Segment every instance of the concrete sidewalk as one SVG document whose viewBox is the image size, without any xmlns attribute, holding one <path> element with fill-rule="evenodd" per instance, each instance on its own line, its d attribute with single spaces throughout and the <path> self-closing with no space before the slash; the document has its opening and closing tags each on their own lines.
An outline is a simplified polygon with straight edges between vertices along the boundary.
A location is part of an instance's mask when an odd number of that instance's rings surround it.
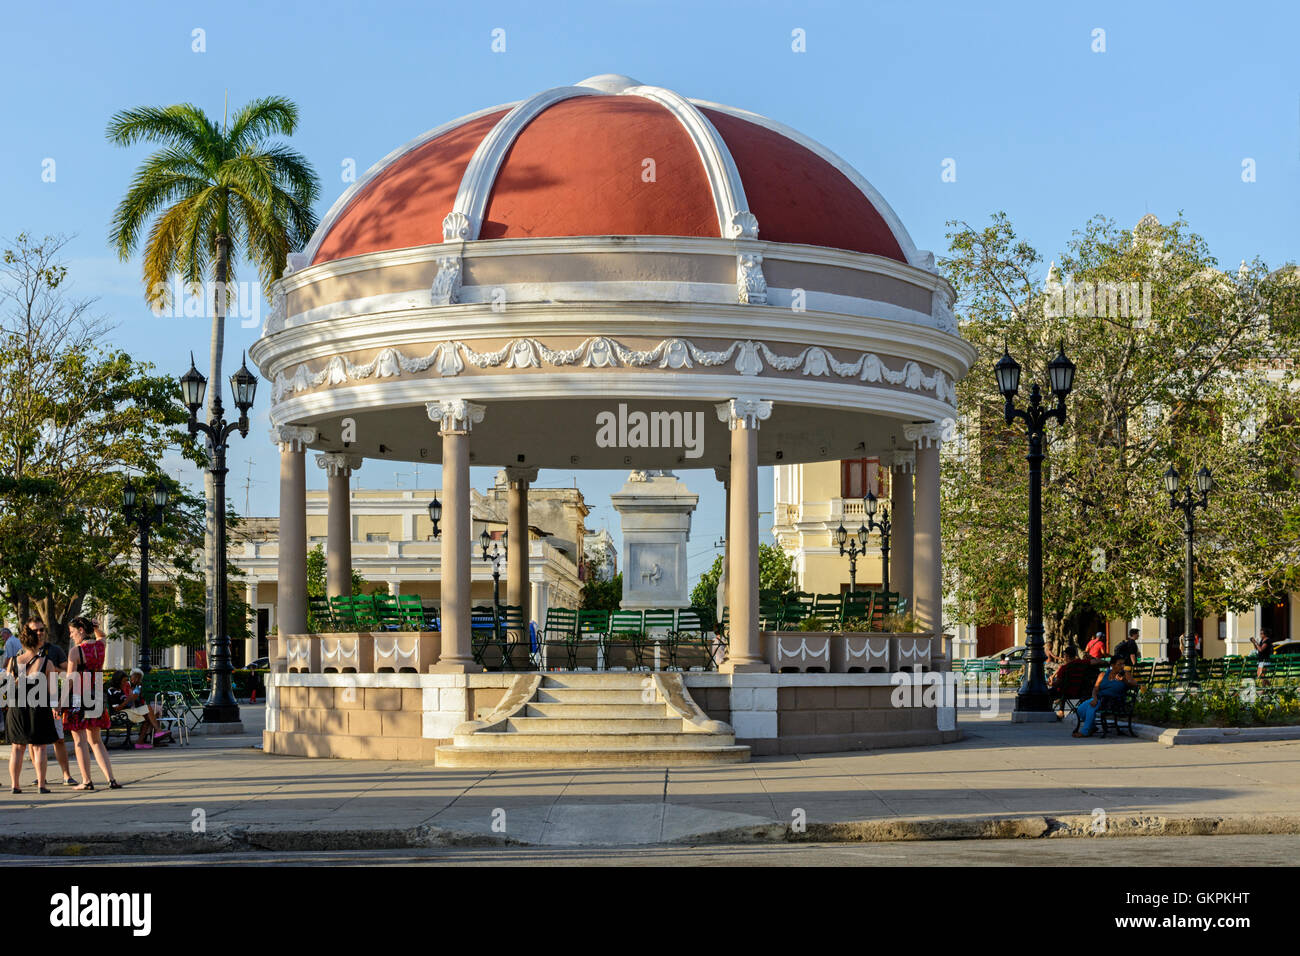
<svg viewBox="0 0 1300 956">
<path fill-rule="evenodd" d="M 80 792 L 52 784 L 52 795 L 36 794 L 30 764 L 23 771 L 23 795 L 0 794 L 0 853 L 71 854 L 193 852 L 258 849 L 353 849 L 506 842 L 553 846 L 808 840 L 874 840 L 1208 833 L 1300 833 L 1300 740 L 1178 747 L 1132 738 L 1074 740 L 1067 724 L 1012 724 L 1006 715 L 989 720 L 962 713 L 963 741 L 942 747 L 757 759 L 747 765 L 663 770 L 466 771 L 405 762 L 322 760 L 265 755 L 259 750 L 261 706 L 243 708 L 247 734 L 239 737 L 196 737 L 192 746 L 112 753 L 115 771 L 125 790 Z"/>
</svg>

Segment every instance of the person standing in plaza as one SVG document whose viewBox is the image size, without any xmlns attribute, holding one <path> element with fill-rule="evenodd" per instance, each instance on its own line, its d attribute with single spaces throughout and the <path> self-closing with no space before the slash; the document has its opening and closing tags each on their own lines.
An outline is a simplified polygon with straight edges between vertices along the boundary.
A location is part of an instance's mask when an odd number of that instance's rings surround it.
<svg viewBox="0 0 1300 956">
<path fill-rule="evenodd" d="M 101 692 L 101 705 L 97 714 L 87 713 L 84 704 L 88 684 L 97 679 L 101 681 L 106 649 L 103 632 L 97 624 L 84 617 L 78 617 L 71 622 L 69 630 L 75 643 L 67 661 L 67 672 L 79 694 L 81 706 L 75 706 L 66 713 L 65 724 L 74 737 L 77 762 L 83 782 L 75 788 L 81 790 L 94 790 L 90 772 L 90 756 L 92 752 L 111 789 L 120 789 L 121 785 L 114 778 L 108 753 L 101 734 L 111 725 L 111 716 L 106 705 L 107 697 Z"/>
<path fill-rule="evenodd" d="M 22 646 L 18 637 L 13 634 L 9 628 L 5 627 L 0 628 L 0 642 L 3 642 L 3 659 L 0 663 L 0 667 L 7 666 L 9 659 L 17 656 L 22 653 Z"/>
<path fill-rule="evenodd" d="M 1259 639 L 1251 638 L 1251 642 L 1257 653 L 1257 680 L 1264 679 L 1270 665 L 1273 648 L 1273 639 L 1270 630 L 1266 628 L 1259 628 Z"/>
<path fill-rule="evenodd" d="M 1096 660 L 1101 660 L 1106 654 L 1106 644 L 1103 632 L 1098 631 L 1087 645 L 1086 649 L 1087 655 Z"/>
<path fill-rule="evenodd" d="M 1125 639 L 1118 644 L 1115 650 L 1115 656 L 1120 657 L 1128 668 L 1135 667 L 1140 655 L 1138 641 L 1140 630 L 1136 628 L 1132 628 Z"/>
<path fill-rule="evenodd" d="M 75 780 L 71 777 L 62 713 L 56 701 L 51 701 L 57 738 L 53 744 L 55 756 L 62 772 L 64 785 L 75 786 Z M 65 671 L 67 662 L 67 652 L 59 645 L 48 640 L 48 631 L 37 617 L 28 622 L 28 628 L 37 627 L 42 638 L 40 652 L 50 661 L 52 673 L 60 674 Z"/>
<path fill-rule="evenodd" d="M 15 700 L 5 714 L 6 736 L 12 746 L 9 768 L 13 794 L 21 794 L 20 777 L 25 753 L 29 753 L 36 768 L 39 793 L 49 793 L 46 783 L 46 746 L 57 740 L 49 697 L 51 666 L 49 660 L 40 652 L 41 632 L 28 626 L 21 631 L 22 653 L 8 661 L 6 671 L 14 682 Z"/>
</svg>

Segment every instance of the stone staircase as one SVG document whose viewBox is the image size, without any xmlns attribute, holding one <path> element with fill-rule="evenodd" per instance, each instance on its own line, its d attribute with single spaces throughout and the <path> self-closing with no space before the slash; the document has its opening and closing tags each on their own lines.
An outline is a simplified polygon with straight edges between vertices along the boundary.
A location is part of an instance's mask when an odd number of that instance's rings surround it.
<svg viewBox="0 0 1300 956">
<path fill-rule="evenodd" d="M 730 725 L 709 719 L 690 697 L 679 673 L 568 673 L 520 674 L 493 713 L 482 720 L 469 721 L 456 728 L 454 743 L 436 749 L 437 766 L 470 769 L 665 767 L 747 762 L 750 748 L 737 745 Z"/>
</svg>

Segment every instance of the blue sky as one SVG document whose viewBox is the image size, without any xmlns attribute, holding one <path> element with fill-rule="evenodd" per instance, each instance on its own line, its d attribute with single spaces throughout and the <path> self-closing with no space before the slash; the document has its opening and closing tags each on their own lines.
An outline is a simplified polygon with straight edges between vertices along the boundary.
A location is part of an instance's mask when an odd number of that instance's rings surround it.
<svg viewBox="0 0 1300 956">
<path fill-rule="evenodd" d="M 947 219 L 982 222 L 999 209 L 1050 259 L 1093 213 L 1128 224 L 1150 211 L 1166 222 L 1182 210 L 1224 265 L 1258 255 L 1274 266 L 1296 259 L 1300 204 L 1300 6 L 1293 3 L 900 3 L 764 2 L 344 3 L 227 2 L 219 6 L 179 3 L 9 5 L 0 24 L 0 79 L 4 93 L 0 164 L 0 235 L 67 233 L 75 292 L 99 298 L 99 308 L 115 325 L 111 340 L 160 369 L 185 370 L 189 351 L 206 354 L 207 321 L 155 318 L 143 304 L 138 261 L 119 263 L 106 246 L 107 224 L 132 170 L 147 150 L 111 148 L 102 134 L 110 114 L 125 107 L 189 101 L 219 115 L 226 90 L 233 105 L 270 93 L 286 94 L 302 107 L 301 133 L 293 141 L 323 177 L 321 214 L 346 187 L 339 173 L 349 158 L 360 171 L 411 137 L 457 116 L 608 71 L 765 114 L 821 141 L 855 165 L 891 203 L 920 247 L 943 252 Z M 251 512 L 275 514 L 277 457 L 266 438 L 265 391 L 253 432 L 231 450 L 231 495 L 240 510 L 252 457 Z M 722 527 L 722 495 L 710 471 L 680 473 L 701 498 L 690 549 L 692 578 L 708 565 Z M 577 478 L 593 509 L 588 526 L 618 528 L 607 498 L 624 476 L 593 471 Z M 363 488 L 412 483 L 412 468 L 380 469 L 372 462 L 357 475 Z M 259 333 L 231 320 L 226 351 L 237 356 Z M 569 485 L 572 474 L 544 471 L 539 485 Z M 941 181 L 943 160 L 955 160 L 956 182 Z M 495 28 L 505 30 L 505 53 L 490 50 Z M 791 50 L 794 30 L 805 32 L 806 53 Z M 1254 160 L 1255 182 L 1242 182 L 1242 163 Z M 205 52 L 193 52 L 195 28 L 204 30 Z M 492 471 L 476 468 L 475 485 L 489 485 Z M 45 160 L 54 159 L 54 182 L 42 181 Z M 309 470 L 310 487 L 324 488 L 322 472 Z M 420 484 L 436 486 L 437 468 L 428 468 Z M 1095 52 L 1097 29 L 1104 30 L 1105 52 Z M 771 502 L 771 473 L 764 477 L 764 501 Z"/>
</svg>

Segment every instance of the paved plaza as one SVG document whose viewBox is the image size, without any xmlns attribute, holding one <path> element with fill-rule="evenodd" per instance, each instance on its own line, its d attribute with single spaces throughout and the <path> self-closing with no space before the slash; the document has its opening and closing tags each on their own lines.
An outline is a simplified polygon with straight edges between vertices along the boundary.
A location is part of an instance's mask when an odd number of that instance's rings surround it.
<svg viewBox="0 0 1300 956">
<path fill-rule="evenodd" d="M 125 790 L 82 793 L 54 784 L 52 795 L 37 795 L 27 767 L 23 795 L 6 795 L 0 813 L 0 853 L 74 855 L 310 850 L 339 851 L 501 843 L 564 847 L 805 840 L 829 842 L 965 838 L 1300 833 L 1300 741 L 1168 747 L 1153 741 L 1125 738 L 1074 740 L 1068 724 L 1012 724 L 1006 713 L 993 720 L 963 713 L 961 742 L 941 747 L 756 759 L 747 764 L 681 769 L 478 771 L 443 769 L 415 762 L 306 759 L 263 754 L 258 746 L 262 707 L 244 707 L 245 736 L 195 738 L 191 746 L 113 753 L 115 771 Z"/>
</svg>

